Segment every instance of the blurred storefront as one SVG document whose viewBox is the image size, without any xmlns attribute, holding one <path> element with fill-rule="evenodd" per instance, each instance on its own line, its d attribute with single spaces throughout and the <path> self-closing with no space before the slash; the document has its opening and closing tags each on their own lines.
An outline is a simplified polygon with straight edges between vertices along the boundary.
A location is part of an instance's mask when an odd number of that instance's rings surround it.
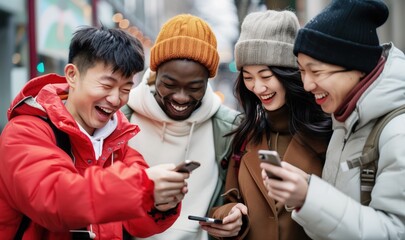
<svg viewBox="0 0 405 240">
<path fill-rule="evenodd" d="M 12 0 L 0 0 L 0 38 L 2 42 L 0 46 L 0 71 L 1 75 L 0 84 L 0 131 L 7 121 L 6 116 L 7 109 L 13 97 L 30 78 L 52 72 L 63 74 L 63 68 L 67 61 L 68 47 L 72 34 L 79 25 L 97 25 L 101 24 L 124 29 L 140 39 L 144 45 L 147 64 L 149 57 L 148 53 L 162 24 L 171 17 L 180 13 L 190 13 L 201 17 L 209 22 L 217 36 L 221 62 L 217 77 L 212 80 L 212 84 L 227 105 L 237 108 L 232 91 L 232 87 L 237 75 L 233 62 L 233 47 L 239 35 L 240 22 L 247 13 L 254 11 L 263 11 L 268 8 L 275 9 L 286 9 L 295 10 L 302 24 L 306 22 L 328 4 L 331 0 L 181 0 Z M 405 50 L 405 31 L 402 27 L 405 17 L 402 13 L 405 12 L 405 0 L 385 0 L 390 9 L 390 16 L 387 23 L 379 30 L 381 42 L 392 41 L 400 49 Z"/>
</svg>

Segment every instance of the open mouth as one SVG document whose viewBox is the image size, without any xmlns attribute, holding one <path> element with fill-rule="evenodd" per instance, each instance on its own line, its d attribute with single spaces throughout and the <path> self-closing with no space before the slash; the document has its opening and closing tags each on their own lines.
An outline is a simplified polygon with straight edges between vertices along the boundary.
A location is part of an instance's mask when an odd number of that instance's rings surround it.
<svg viewBox="0 0 405 240">
<path fill-rule="evenodd" d="M 328 96 L 328 93 L 320 93 L 318 94 L 314 94 L 316 100 L 320 100 Z"/>
<path fill-rule="evenodd" d="M 318 105 L 322 105 L 326 100 L 329 94 L 325 92 L 324 93 L 320 93 L 314 94 L 315 100 Z"/>
<path fill-rule="evenodd" d="M 182 112 L 188 109 L 189 106 L 181 106 L 171 103 L 169 104 L 173 107 L 172 108 L 179 112 Z"/>
<path fill-rule="evenodd" d="M 98 112 L 106 116 L 110 116 L 113 112 L 113 110 L 101 107 L 96 106 L 95 108 L 96 108 Z"/>
<path fill-rule="evenodd" d="M 264 101 L 271 99 L 276 93 L 277 92 L 274 92 L 267 95 L 264 95 L 260 96 L 261 100 L 265 100 Z"/>
</svg>

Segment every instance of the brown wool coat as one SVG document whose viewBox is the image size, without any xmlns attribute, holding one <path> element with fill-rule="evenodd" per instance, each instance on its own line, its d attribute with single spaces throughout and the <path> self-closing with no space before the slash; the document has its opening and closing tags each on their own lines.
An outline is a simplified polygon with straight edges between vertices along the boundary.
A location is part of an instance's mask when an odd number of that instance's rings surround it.
<svg viewBox="0 0 405 240">
<path fill-rule="evenodd" d="M 286 211 L 283 204 L 277 203 L 272 199 L 268 195 L 262 180 L 257 151 L 260 149 L 269 149 L 278 151 L 282 160 L 290 163 L 300 168 L 306 172 L 320 176 L 322 171 L 323 164 L 327 146 L 327 142 L 323 142 L 316 140 L 312 137 L 304 137 L 292 136 L 286 131 L 272 132 L 270 136 L 271 141 L 269 145 L 267 138 L 263 137 L 262 143 L 258 145 L 247 144 L 246 151 L 242 158 L 239 169 L 239 174 L 237 175 L 234 158 L 229 165 L 225 189 L 226 194 L 225 205 L 212 209 L 210 216 L 217 218 L 225 218 L 233 206 L 240 202 L 246 205 L 248 209 L 248 215 L 244 220 L 244 224 L 237 238 L 226 238 L 230 239 L 263 240 L 275 240 L 310 239 L 299 225 L 291 219 L 291 213 Z M 287 127 L 287 121 L 283 121 L 282 126 L 278 128 L 284 131 Z M 238 201 L 238 191 L 241 196 Z"/>
</svg>

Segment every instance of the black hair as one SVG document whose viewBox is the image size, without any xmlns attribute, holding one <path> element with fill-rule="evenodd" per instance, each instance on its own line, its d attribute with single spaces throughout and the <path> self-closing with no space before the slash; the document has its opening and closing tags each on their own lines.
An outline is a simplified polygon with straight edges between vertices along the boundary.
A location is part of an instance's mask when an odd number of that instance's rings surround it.
<svg viewBox="0 0 405 240">
<path fill-rule="evenodd" d="M 98 62 L 103 62 L 107 65 L 112 66 L 114 72 L 120 72 L 123 76 L 128 77 L 137 73 L 144 69 L 144 52 L 143 47 L 140 41 L 123 30 L 117 29 L 109 29 L 103 25 L 99 28 L 88 26 L 83 26 L 74 33 L 70 45 L 68 62 L 76 65 L 80 72 L 85 72 Z"/>
<path fill-rule="evenodd" d="M 278 67 L 268 67 L 280 82 L 286 91 L 286 106 L 288 109 L 290 117 L 289 122 L 289 130 L 291 134 L 304 134 L 316 138 L 324 139 L 329 142 L 332 132 L 332 121 L 329 114 L 323 112 L 319 105 L 316 104 L 314 96 L 310 93 L 305 91 L 301 78 L 300 72 L 296 68 Z M 262 140 L 263 133 L 269 136 L 271 127 L 267 115 L 267 110 L 263 108 L 260 99 L 252 92 L 246 88 L 241 70 L 234 86 L 234 94 L 243 110 L 244 115 L 240 125 L 230 134 L 235 134 L 232 148 L 235 153 L 240 152 L 244 140 L 251 141 L 255 144 L 259 144 Z"/>
</svg>

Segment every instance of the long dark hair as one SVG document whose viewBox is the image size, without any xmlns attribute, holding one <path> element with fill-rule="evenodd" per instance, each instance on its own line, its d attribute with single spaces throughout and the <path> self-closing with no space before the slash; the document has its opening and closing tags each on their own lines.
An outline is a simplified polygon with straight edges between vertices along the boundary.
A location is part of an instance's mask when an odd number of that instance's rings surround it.
<svg viewBox="0 0 405 240">
<path fill-rule="evenodd" d="M 331 120 L 330 115 L 323 112 L 319 105 L 316 104 L 314 96 L 304 90 L 299 71 L 295 68 L 279 67 L 268 67 L 280 82 L 286 91 L 286 105 L 290 114 L 289 125 L 289 130 L 291 134 L 300 134 L 311 135 L 311 137 L 324 139 L 328 141 L 332 133 Z M 239 152 L 244 141 L 246 140 L 251 141 L 255 144 L 260 144 L 263 134 L 269 136 L 271 127 L 267 117 L 267 110 L 263 108 L 260 99 L 252 92 L 246 88 L 241 70 L 234 86 L 234 94 L 243 110 L 244 115 L 240 125 L 230 134 L 235 134 L 232 148 L 235 153 Z"/>
</svg>

